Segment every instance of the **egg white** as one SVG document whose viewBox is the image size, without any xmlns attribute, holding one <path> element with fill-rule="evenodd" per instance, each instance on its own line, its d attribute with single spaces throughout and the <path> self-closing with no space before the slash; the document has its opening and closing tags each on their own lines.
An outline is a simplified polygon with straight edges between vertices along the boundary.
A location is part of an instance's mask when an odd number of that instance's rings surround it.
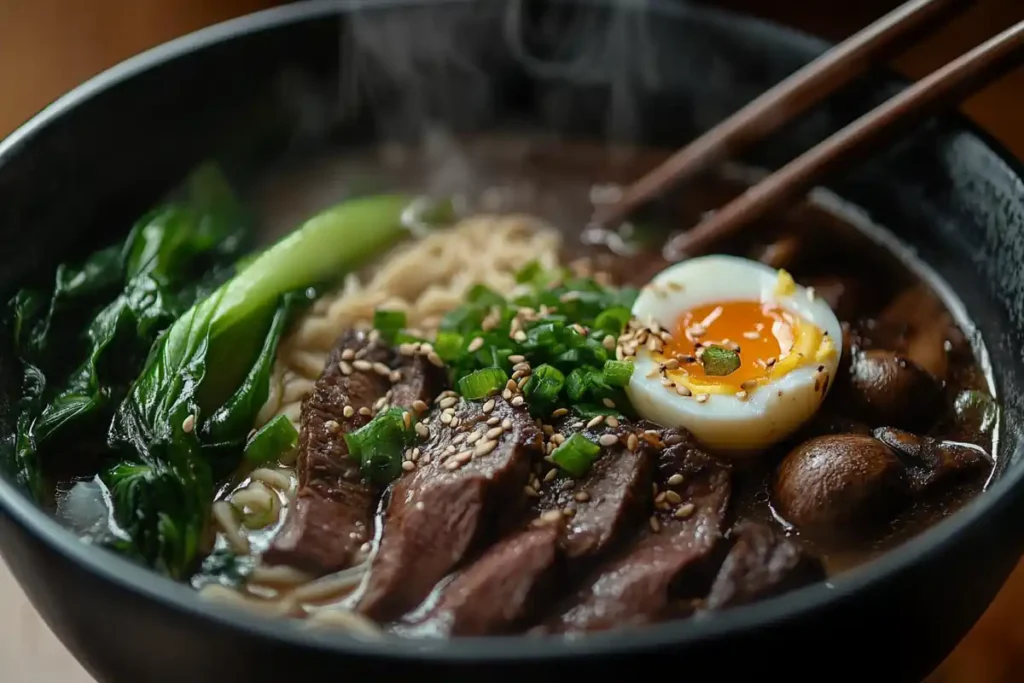
<svg viewBox="0 0 1024 683">
<path fill-rule="evenodd" d="M 772 301 L 816 326 L 833 340 L 834 350 L 827 359 L 813 360 L 759 386 L 742 399 L 733 394 L 710 394 L 705 402 L 698 402 L 693 396 L 685 397 L 662 385 L 655 354 L 643 346 L 636 352 L 634 372 L 626 389 L 632 404 L 641 416 L 662 425 L 685 428 L 711 449 L 735 456 L 753 455 L 789 435 L 815 414 L 833 381 L 823 391 L 818 365 L 824 365 L 829 378 L 834 377 L 840 361 L 842 333 L 839 321 L 826 303 L 797 284 L 785 292 L 777 292 L 780 271 L 755 261 L 730 256 L 714 255 L 681 262 L 663 270 L 641 292 L 633 306 L 632 313 L 642 324 L 656 323 L 666 329 L 674 329 L 680 317 L 688 311 L 709 303 L 729 301 Z"/>
</svg>

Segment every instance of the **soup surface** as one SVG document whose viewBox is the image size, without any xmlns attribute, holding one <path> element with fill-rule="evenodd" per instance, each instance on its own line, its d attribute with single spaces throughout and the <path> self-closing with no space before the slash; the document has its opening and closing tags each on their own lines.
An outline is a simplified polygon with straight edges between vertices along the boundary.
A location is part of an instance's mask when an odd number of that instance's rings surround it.
<svg viewBox="0 0 1024 683">
<path fill-rule="evenodd" d="M 983 347 L 951 293 L 887 233 L 823 191 L 782 217 L 716 246 L 716 256 L 685 260 L 665 251 L 671 237 L 741 190 L 755 173 L 734 167 L 664 200 L 614 232 L 584 227 L 594 207 L 664 157 L 659 154 L 511 136 L 468 140 L 433 138 L 420 151 L 394 147 L 340 152 L 276 169 L 246 193 L 267 242 L 282 238 L 260 256 L 188 290 L 174 316 L 153 316 L 155 353 L 136 353 L 133 376 L 109 380 L 100 363 L 82 365 L 110 387 L 75 427 L 91 446 L 69 464 L 60 432 L 82 403 L 36 405 L 34 445 L 17 451 L 23 464 L 34 456 L 56 486 L 56 511 L 83 534 L 195 585 L 204 596 L 371 635 L 386 631 L 412 636 L 580 633 L 693 615 L 782 593 L 863 563 L 953 512 L 982 489 L 993 471 L 997 412 L 985 371 Z M 380 222 L 399 218 L 410 235 L 391 238 Z M 207 201 L 201 209 L 223 218 L 223 205 Z"/>
</svg>

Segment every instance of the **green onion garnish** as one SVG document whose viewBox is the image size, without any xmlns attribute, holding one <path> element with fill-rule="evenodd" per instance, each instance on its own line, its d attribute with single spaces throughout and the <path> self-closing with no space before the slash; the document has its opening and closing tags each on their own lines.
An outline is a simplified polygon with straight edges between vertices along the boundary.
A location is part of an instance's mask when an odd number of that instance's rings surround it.
<svg viewBox="0 0 1024 683">
<path fill-rule="evenodd" d="M 399 408 L 392 408 L 374 417 L 369 423 L 359 429 L 343 435 L 349 450 L 349 456 L 360 463 L 360 469 L 367 478 L 378 483 L 387 483 L 398 477 L 402 471 L 403 452 L 415 441 L 414 421 L 412 413 Z"/>
<path fill-rule="evenodd" d="M 575 478 L 583 477 L 590 468 L 600 452 L 600 447 L 579 433 L 574 433 L 553 451 L 550 457 L 551 461 Z"/>
<path fill-rule="evenodd" d="M 461 353 L 464 343 L 464 339 L 459 333 L 451 331 L 439 331 L 433 344 L 435 352 L 444 360 L 449 363 L 458 359 Z"/>
<path fill-rule="evenodd" d="M 617 336 L 620 335 L 631 317 L 630 309 L 622 306 L 615 306 L 605 310 L 599 314 L 595 320 L 595 327 L 606 332 Z"/>
<path fill-rule="evenodd" d="M 508 376 L 500 367 L 488 367 L 472 372 L 458 380 L 458 391 L 465 398 L 471 400 L 484 398 L 500 391 L 507 384 Z"/>
<path fill-rule="evenodd" d="M 739 354 L 735 351 L 716 345 L 712 345 L 704 348 L 700 361 L 704 369 L 705 374 L 711 376 L 724 376 L 736 371 L 740 367 L 741 363 Z"/>
<path fill-rule="evenodd" d="M 634 367 L 632 363 L 624 361 L 609 360 L 604 365 L 603 374 L 605 382 L 612 386 L 619 387 L 623 387 L 627 386 L 631 377 Z"/>
<path fill-rule="evenodd" d="M 401 311 L 375 310 L 373 318 L 373 328 L 379 331 L 382 337 L 389 343 L 394 343 L 397 335 L 406 325 L 406 314 Z"/>
<path fill-rule="evenodd" d="M 245 460 L 254 465 L 261 465 L 272 461 L 294 450 L 298 444 L 298 433 L 288 418 L 284 415 L 278 415 L 267 423 L 249 439 L 244 450 Z"/>
<path fill-rule="evenodd" d="M 523 389 L 524 395 L 533 410 L 537 412 L 545 412 L 554 405 L 566 381 L 563 373 L 553 366 L 545 364 L 534 369 L 532 374 Z"/>
</svg>

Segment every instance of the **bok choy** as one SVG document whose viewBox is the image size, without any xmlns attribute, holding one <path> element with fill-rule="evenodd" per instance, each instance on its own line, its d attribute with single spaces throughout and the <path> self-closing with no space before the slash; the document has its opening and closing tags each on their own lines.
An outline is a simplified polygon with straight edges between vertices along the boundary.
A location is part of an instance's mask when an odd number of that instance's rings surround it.
<svg viewBox="0 0 1024 683">
<path fill-rule="evenodd" d="M 339 277 L 396 242 L 404 232 L 401 216 L 409 200 L 399 196 L 380 196 L 349 201 L 325 211 L 251 261 L 242 271 L 180 316 L 158 340 L 142 370 L 112 420 L 108 443 L 125 458 L 100 475 L 112 493 L 116 519 L 129 537 L 118 548 L 171 576 L 181 577 L 192 568 L 208 518 L 215 480 L 238 465 L 257 412 L 267 398 L 269 371 L 292 306 L 306 298 L 311 287 Z"/>
</svg>

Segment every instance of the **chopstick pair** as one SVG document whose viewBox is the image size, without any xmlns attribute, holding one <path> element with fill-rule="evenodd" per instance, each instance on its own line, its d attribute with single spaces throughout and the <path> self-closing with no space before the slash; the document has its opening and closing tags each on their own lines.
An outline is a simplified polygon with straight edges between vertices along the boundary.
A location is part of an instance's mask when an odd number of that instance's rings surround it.
<svg viewBox="0 0 1024 683">
<path fill-rule="evenodd" d="M 909 44 L 970 3 L 963 0 L 910 0 L 799 70 L 702 135 L 627 188 L 616 202 L 596 208 L 593 222 L 608 227 L 622 221 L 634 209 L 677 184 L 769 134 L 856 77 L 873 64 Z M 912 85 L 754 185 L 668 245 L 669 252 L 682 256 L 698 256 L 719 240 L 737 232 L 786 202 L 805 194 L 826 175 L 854 156 L 883 141 L 898 125 L 908 125 L 961 100 L 1007 72 L 1024 54 L 1024 24 L 1023 20 Z"/>
</svg>

